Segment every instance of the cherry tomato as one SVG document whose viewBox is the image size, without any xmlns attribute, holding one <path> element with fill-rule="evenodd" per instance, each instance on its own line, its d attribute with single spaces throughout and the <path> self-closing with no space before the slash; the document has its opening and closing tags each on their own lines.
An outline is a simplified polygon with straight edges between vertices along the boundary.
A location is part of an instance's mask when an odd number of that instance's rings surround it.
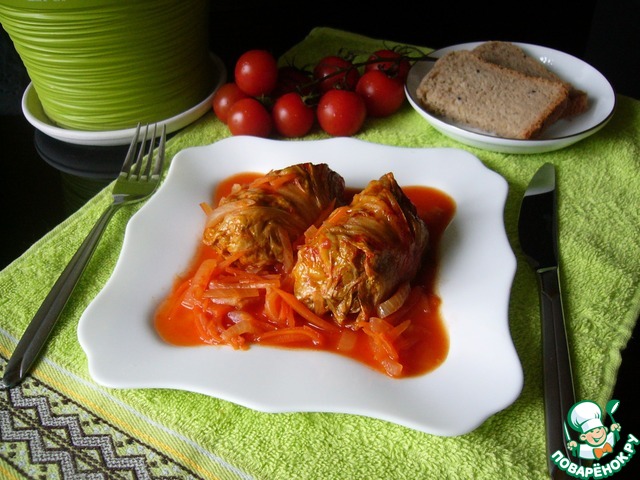
<svg viewBox="0 0 640 480">
<path fill-rule="evenodd" d="M 241 90 L 235 83 L 231 82 L 229 83 L 225 83 L 216 90 L 212 99 L 212 104 L 214 112 L 218 119 L 225 123 L 227 122 L 228 112 L 231 106 L 237 101 L 244 98 L 248 98 L 248 95 Z"/>
<path fill-rule="evenodd" d="M 379 70 L 373 70 L 363 74 L 356 87 L 356 93 L 363 98 L 366 105 L 367 114 L 373 117 L 384 117 L 390 115 L 398 110 L 403 104 L 405 99 L 404 86 L 397 78 L 391 78 Z"/>
<path fill-rule="evenodd" d="M 273 91 L 277 83 L 278 75 L 278 69 L 275 57 L 269 52 L 265 50 L 249 50 L 241 55 L 236 63 L 234 73 L 235 77 L 235 81 L 239 88 L 249 96 L 255 96 L 267 95 Z"/>
<path fill-rule="evenodd" d="M 363 98 L 358 94 L 352 91 L 336 89 L 332 89 L 325 93 L 320 99 L 317 109 L 317 116 L 319 124 L 324 131 L 333 136 L 351 136 L 358 132 L 364 123 L 366 116 L 366 107 Z"/>
<path fill-rule="evenodd" d="M 280 134 L 286 137 L 301 137 L 307 134 L 313 126 L 315 119 L 315 113 L 313 108 L 306 105 L 302 97 L 297 92 L 291 92 L 285 94 L 277 99 L 272 110 L 272 114 L 276 131 Z"/>
<path fill-rule="evenodd" d="M 273 124 L 270 113 L 267 110 L 264 105 L 254 98 L 249 97 L 239 100 L 232 105 L 228 112 L 227 125 L 232 135 L 249 135 L 267 138 L 271 133 L 273 128 Z"/>
<path fill-rule="evenodd" d="M 400 81 L 405 82 L 411 66 L 409 61 L 396 51 L 388 49 L 382 49 L 374 52 L 368 59 L 368 61 L 380 60 L 375 63 L 368 63 L 365 67 L 365 72 L 376 70 L 381 70 L 389 76 L 393 78 L 398 78 Z"/>
<path fill-rule="evenodd" d="M 313 76 L 309 73 L 292 66 L 284 66 L 278 68 L 278 81 L 275 89 L 271 95 L 273 98 L 277 98 L 289 92 L 296 92 L 307 95 L 311 94 L 313 89 L 310 85 L 313 80 Z"/>
<path fill-rule="evenodd" d="M 314 68 L 313 73 L 314 78 L 318 80 L 325 79 L 319 82 L 319 90 L 323 93 L 335 88 L 350 90 L 354 90 L 360 75 L 358 71 L 351 62 L 341 57 L 331 55 L 325 57 L 319 61 Z"/>
</svg>

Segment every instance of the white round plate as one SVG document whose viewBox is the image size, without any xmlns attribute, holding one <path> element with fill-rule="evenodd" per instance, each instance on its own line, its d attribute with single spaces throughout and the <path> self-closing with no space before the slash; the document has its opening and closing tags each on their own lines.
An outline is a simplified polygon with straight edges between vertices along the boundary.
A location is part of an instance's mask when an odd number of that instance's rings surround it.
<svg viewBox="0 0 640 480">
<path fill-rule="evenodd" d="M 22 110 L 28 122 L 36 128 L 49 136 L 59 140 L 78 145 L 105 146 L 128 145 L 135 133 L 135 127 L 126 129 L 103 131 L 85 131 L 62 128 L 56 125 L 46 114 L 35 89 L 30 82 L 23 95 L 22 102 Z M 197 104 L 187 110 L 167 119 L 158 122 L 159 127 L 165 124 L 167 133 L 175 132 L 195 121 L 211 109 L 211 103 L 214 92 L 226 81 L 227 74 L 225 65 L 218 56 L 210 53 L 214 69 L 213 76 L 215 84 L 210 94 Z"/>
<path fill-rule="evenodd" d="M 570 82 L 577 88 L 586 92 L 588 96 L 589 106 L 586 112 L 571 119 L 563 119 L 550 126 L 538 140 L 521 140 L 501 138 L 488 133 L 452 122 L 431 114 L 422 107 L 416 95 L 416 91 L 420 82 L 433 66 L 434 62 L 420 61 L 415 63 L 409 73 L 405 87 L 405 92 L 409 102 L 417 112 L 421 115 L 438 131 L 466 145 L 497 152 L 525 154 L 538 153 L 556 150 L 569 146 L 597 132 L 608 122 L 614 111 L 616 99 L 614 90 L 605 77 L 592 66 L 573 56 L 550 48 L 528 44 L 513 42 L 530 55 L 540 61 L 562 78 Z M 471 42 L 440 49 L 428 55 L 438 58 L 451 51 L 458 50 L 470 50 L 485 42 Z"/>
<path fill-rule="evenodd" d="M 524 374 L 510 335 L 507 306 L 517 264 L 504 230 L 503 213 L 508 187 L 504 178 L 484 166 L 476 157 L 460 149 L 430 149 L 390 147 L 349 138 L 291 142 L 236 136 L 207 146 L 184 149 L 173 159 L 166 179 L 157 192 L 128 223 L 122 252 L 110 279 L 79 320 L 78 338 L 88 358 L 90 375 L 102 385 L 119 388 L 169 388 L 198 392 L 265 412 L 337 412 L 373 417 L 445 437 L 459 435 L 475 429 L 488 417 L 510 405 L 520 395 Z M 451 346 L 444 364 L 426 375 L 395 380 L 359 362 L 328 352 L 279 348 L 255 345 L 245 352 L 223 346 L 179 347 L 162 342 L 153 327 L 153 315 L 162 299 L 170 292 L 175 277 L 187 269 L 200 241 L 205 219 L 199 204 L 210 200 L 219 182 L 239 172 L 264 172 L 302 162 L 326 163 L 344 177 L 348 187 L 363 188 L 370 180 L 392 171 L 400 185 L 427 185 L 448 193 L 456 202 L 456 214 L 443 236 L 437 289 L 442 302 L 441 311 Z"/>
</svg>

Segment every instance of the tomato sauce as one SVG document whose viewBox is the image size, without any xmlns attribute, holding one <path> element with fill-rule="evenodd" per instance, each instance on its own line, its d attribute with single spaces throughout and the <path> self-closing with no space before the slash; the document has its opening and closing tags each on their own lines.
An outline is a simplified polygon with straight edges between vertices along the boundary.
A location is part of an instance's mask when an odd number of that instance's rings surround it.
<svg viewBox="0 0 640 480">
<path fill-rule="evenodd" d="M 391 375 L 372 346 L 371 337 L 359 329 L 337 326 L 329 314 L 322 317 L 336 327 L 329 331 L 311 327 L 320 333 L 323 341 L 318 344 L 294 340 L 276 346 L 286 348 L 311 348 L 327 351 L 346 356 L 391 376 L 400 378 L 420 375 L 435 369 L 445 361 L 449 348 L 449 340 L 445 325 L 440 313 L 440 299 L 436 291 L 440 242 L 442 235 L 455 213 L 455 202 L 446 194 L 439 190 L 421 186 L 407 186 L 402 189 L 416 207 L 419 215 L 426 222 L 429 232 L 429 247 L 421 269 L 412 283 L 411 293 L 402 308 L 385 319 L 393 325 L 409 325 L 393 342 L 392 350 L 397 353 L 396 361 L 402 365 L 401 371 Z M 155 317 L 155 328 L 164 341 L 179 346 L 193 346 L 213 343 L 202 336 L 202 328 L 194 312 L 183 304 L 183 296 L 199 266 L 214 253 L 203 243 L 195 254 L 191 266 L 177 279 L 171 292 L 158 308 Z M 234 184 L 249 182 L 261 175 L 250 173 L 243 173 L 229 178 L 220 184 L 213 195 L 212 204 L 217 205 L 220 198 L 228 194 Z M 252 302 L 241 309 L 257 317 L 264 316 L 265 302 Z M 225 313 L 235 307 L 216 305 L 211 308 L 223 309 Z M 347 202 L 357 191 L 347 188 L 346 197 Z M 306 321 L 296 314 L 295 325 L 304 325 Z M 256 338 L 247 333 L 248 344 L 252 344 Z M 269 345 L 268 341 L 259 344 Z"/>
</svg>

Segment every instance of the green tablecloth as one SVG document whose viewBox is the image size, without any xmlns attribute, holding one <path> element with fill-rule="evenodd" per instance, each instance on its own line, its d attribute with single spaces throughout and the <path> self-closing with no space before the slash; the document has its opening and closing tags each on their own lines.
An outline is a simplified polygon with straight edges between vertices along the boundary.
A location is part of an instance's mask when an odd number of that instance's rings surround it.
<svg viewBox="0 0 640 480">
<path fill-rule="evenodd" d="M 76 329 L 81 314 L 108 279 L 120 252 L 125 225 L 137 207 L 122 210 L 112 221 L 53 334 L 43 358 L 23 385 L 0 393 L 0 476 L 53 478 L 72 472 L 102 474 L 107 478 L 135 477 L 296 479 L 547 478 L 544 430 L 539 306 L 534 276 L 522 257 L 516 235 L 517 212 L 524 189 L 534 172 L 545 162 L 556 164 L 559 190 L 560 250 L 568 334 L 572 345 L 577 399 L 591 399 L 603 406 L 611 397 L 621 359 L 620 352 L 628 342 L 640 310 L 640 101 L 618 95 L 615 114 L 607 126 L 593 136 L 563 150 L 543 154 L 523 155 L 495 153 L 464 146 L 435 131 L 408 105 L 389 119 L 369 119 L 357 137 L 367 141 L 407 147 L 449 147 L 466 149 L 507 179 L 510 188 L 504 216 L 507 233 L 518 261 L 509 314 L 513 340 L 524 369 L 525 387 L 515 403 L 487 420 L 473 432 L 457 437 L 438 437 L 382 421 L 352 415 L 319 413 L 263 413 L 196 393 L 150 389 L 108 389 L 94 382 L 88 373 L 86 358 L 77 340 Z M 56 278 L 111 198 L 107 188 L 0 273 L 0 368 L 4 366 L 17 341 Z M 320 27 L 284 56 L 302 65 L 343 48 L 369 52 L 387 42 Z M 228 136 L 228 130 L 209 113 L 173 137 L 168 144 L 169 159 L 184 148 L 211 143 Z M 634 407 L 622 404 L 617 416 L 624 429 L 624 413 Z M 319 132 L 308 139 L 326 138 Z"/>
</svg>

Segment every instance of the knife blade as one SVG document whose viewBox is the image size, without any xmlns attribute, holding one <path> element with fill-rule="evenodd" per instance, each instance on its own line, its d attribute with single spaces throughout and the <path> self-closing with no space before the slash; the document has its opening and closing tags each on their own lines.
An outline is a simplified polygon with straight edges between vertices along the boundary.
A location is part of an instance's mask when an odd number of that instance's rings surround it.
<svg viewBox="0 0 640 480">
<path fill-rule="evenodd" d="M 528 262 L 535 272 L 538 284 L 542 330 L 542 343 L 546 437 L 548 467 L 551 478 L 557 478 L 564 473 L 551 461 L 551 456 L 558 450 L 566 457 L 579 464 L 579 459 L 574 459 L 570 456 L 563 428 L 565 420 L 570 409 L 575 402 L 575 397 L 569 347 L 567 340 L 560 284 L 558 248 L 557 193 L 554 164 L 546 163 L 535 173 L 526 190 L 521 204 L 518 223 L 518 231 L 521 248 Z"/>
</svg>

